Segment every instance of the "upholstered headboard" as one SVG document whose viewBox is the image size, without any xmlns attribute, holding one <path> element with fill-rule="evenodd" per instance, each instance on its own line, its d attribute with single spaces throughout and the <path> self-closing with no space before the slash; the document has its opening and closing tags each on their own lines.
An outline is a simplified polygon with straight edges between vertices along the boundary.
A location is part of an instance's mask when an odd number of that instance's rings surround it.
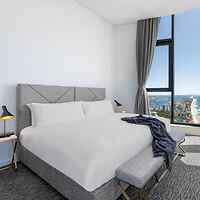
<svg viewBox="0 0 200 200">
<path fill-rule="evenodd" d="M 20 131 L 24 128 L 31 125 L 31 114 L 29 109 L 26 104 L 33 103 L 60 103 L 74 101 L 94 101 L 101 100 L 105 99 L 105 94 L 106 92 L 104 88 L 87 88 L 79 87 L 57 86 L 37 85 L 23 84 L 19 84 L 17 87 L 17 131 L 19 136 Z"/>
</svg>

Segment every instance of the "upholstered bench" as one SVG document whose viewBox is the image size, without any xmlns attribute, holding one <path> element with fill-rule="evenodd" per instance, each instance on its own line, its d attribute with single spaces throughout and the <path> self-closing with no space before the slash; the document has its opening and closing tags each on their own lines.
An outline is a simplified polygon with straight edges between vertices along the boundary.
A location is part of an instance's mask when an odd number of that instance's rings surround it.
<svg viewBox="0 0 200 200">
<path fill-rule="evenodd" d="M 125 191 L 121 185 L 120 181 L 122 181 L 130 185 L 132 185 L 138 188 L 139 188 L 139 197 L 141 197 L 142 193 L 142 191 L 147 182 L 154 176 L 155 176 L 157 182 L 152 188 L 148 195 L 144 199 L 148 199 L 158 184 L 167 172 L 167 168 L 159 178 L 157 178 L 156 173 L 162 166 L 165 162 L 165 159 L 162 157 L 154 157 L 153 154 L 152 148 L 151 144 L 150 146 L 140 152 L 135 156 L 120 166 L 116 171 L 116 176 L 118 179 L 119 186 L 123 194 L 127 200 L 131 200 L 130 199 Z M 177 153 L 175 153 L 175 159 L 178 155 L 182 156 L 186 156 L 184 151 L 180 146 L 180 145 L 184 140 L 185 136 L 186 135 L 180 132 L 170 132 L 171 137 L 176 141 L 178 147 L 182 150 L 183 154 Z"/>
</svg>

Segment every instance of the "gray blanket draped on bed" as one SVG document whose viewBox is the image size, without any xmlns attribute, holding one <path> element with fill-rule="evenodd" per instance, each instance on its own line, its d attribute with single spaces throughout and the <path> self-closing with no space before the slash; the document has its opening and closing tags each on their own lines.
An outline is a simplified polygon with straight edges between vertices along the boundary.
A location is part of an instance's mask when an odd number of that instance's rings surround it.
<svg viewBox="0 0 200 200">
<path fill-rule="evenodd" d="M 162 156 L 166 159 L 166 165 L 170 172 L 172 168 L 172 164 L 173 156 L 175 151 L 176 145 L 176 143 L 172 138 L 167 131 L 165 124 L 166 123 L 164 123 L 156 118 L 143 116 L 144 115 L 139 115 L 135 117 L 127 117 L 120 119 L 129 123 L 130 123 L 142 125 L 146 125 L 150 127 L 150 130 L 153 137 L 152 145 L 153 153 L 155 157 Z"/>
</svg>

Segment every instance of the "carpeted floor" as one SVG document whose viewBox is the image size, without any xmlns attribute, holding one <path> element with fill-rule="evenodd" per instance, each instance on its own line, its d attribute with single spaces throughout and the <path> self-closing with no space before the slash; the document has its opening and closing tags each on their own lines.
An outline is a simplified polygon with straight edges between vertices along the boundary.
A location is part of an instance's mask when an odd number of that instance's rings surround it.
<svg viewBox="0 0 200 200">
<path fill-rule="evenodd" d="M 200 200 L 200 137 L 191 137 L 186 137 L 186 141 L 183 146 L 187 153 L 186 158 L 178 158 L 174 164 L 172 173 L 168 173 L 151 196 L 150 200 Z M 16 174 L 10 167 L 10 169 L 0 172 L 0 200 L 63 200 L 67 200 L 48 184 L 39 177 L 25 166 L 19 162 L 18 171 Z M 135 199 L 136 192 L 137 190 L 133 187 L 129 187 L 128 192 L 131 198 Z M 145 192 L 148 192 L 149 187 L 156 181 L 152 179 L 149 184 L 145 188 Z M 117 199 L 120 200 L 124 199 L 122 196 Z"/>
</svg>

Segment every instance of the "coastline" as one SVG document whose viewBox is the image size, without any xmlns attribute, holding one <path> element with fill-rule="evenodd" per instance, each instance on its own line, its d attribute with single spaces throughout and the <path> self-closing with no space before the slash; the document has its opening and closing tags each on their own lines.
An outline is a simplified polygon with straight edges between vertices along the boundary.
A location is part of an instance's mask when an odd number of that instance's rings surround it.
<svg viewBox="0 0 200 200">
<path fill-rule="evenodd" d="M 193 123 L 200 123 L 200 119 L 198 115 L 198 112 L 196 108 L 197 108 L 196 102 L 197 100 L 196 99 L 192 97 L 193 101 L 192 99 L 191 108 L 191 114 L 193 119 Z"/>
</svg>

